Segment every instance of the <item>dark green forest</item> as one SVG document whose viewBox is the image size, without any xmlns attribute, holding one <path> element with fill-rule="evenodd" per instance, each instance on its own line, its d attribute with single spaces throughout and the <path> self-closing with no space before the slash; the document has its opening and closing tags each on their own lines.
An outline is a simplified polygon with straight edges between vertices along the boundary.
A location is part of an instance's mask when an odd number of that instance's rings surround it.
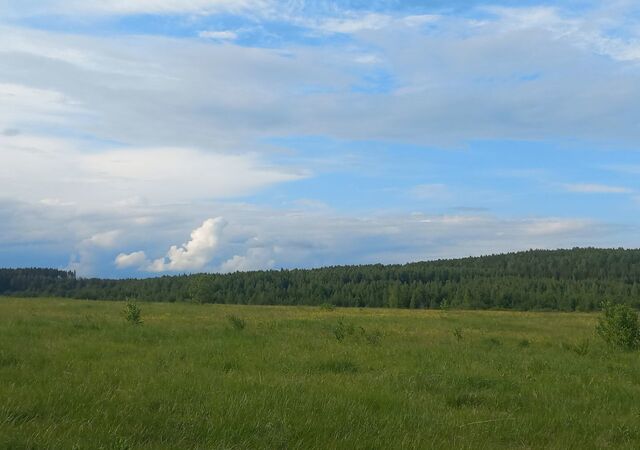
<svg viewBox="0 0 640 450">
<path fill-rule="evenodd" d="M 122 300 L 174 302 L 223 303 L 269 305 L 313 305 L 330 304 L 336 306 L 410 308 L 443 308 L 589 311 L 598 309 L 603 299 L 640 308 L 640 250 L 576 248 L 568 250 L 534 250 L 505 254 L 394 265 L 337 266 L 315 269 L 275 270 L 225 274 L 202 274 L 119 280 L 76 277 L 74 272 L 35 268 L 17 269 L 0 269 L 0 295 L 32 297 L 46 296 L 101 300 Z"/>
</svg>

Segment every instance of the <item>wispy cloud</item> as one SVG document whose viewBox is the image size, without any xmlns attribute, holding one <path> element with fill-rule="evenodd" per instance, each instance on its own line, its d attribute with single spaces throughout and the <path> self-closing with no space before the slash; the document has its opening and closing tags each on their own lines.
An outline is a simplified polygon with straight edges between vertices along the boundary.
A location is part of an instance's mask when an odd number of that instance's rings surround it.
<svg viewBox="0 0 640 450">
<path fill-rule="evenodd" d="M 565 184 L 563 188 L 569 192 L 591 194 L 629 194 L 634 192 L 633 190 L 625 187 L 608 185 L 602 184 L 585 183 L 585 184 L 578 183 L 576 184 Z"/>
<path fill-rule="evenodd" d="M 266 0 L 139 0 L 132 1 L 124 0 L 46 0 L 35 4 L 26 5 L 21 8 L 10 5 L 1 5 L 14 14 L 42 14 L 46 13 L 75 15 L 88 14 L 111 15 L 152 14 L 166 15 L 175 14 L 206 14 L 229 13 L 245 13 L 252 10 L 256 11 L 272 7 L 273 2 Z"/>
<path fill-rule="evenodd" d="M 615 172 L 626 174 L 631 174 L 633 175 L 640 174 L 640 164 L 618 164 L 616 165 L 608 164 L 603 166 L 603 169 Z"/>
<path fill-rule="evenodd" d="M 202 38 L 209 39 L 225 41 L 229 40 L 230 41 L 234 40 L 238 38 L 237 32 L 229 30 L 205 30 L 199 32 L 198 36 Z"/>
<path fill-rule="evenodd" d="M 44 138 L 25 134 L 15 136 L 0 136 L 0 181 L 5 188 L 0 196 L 24 201 L 41 202 L 50 206 L 75 206 L 92 209 L 114 205 L 127 206 L 122 202 L 133 197 L 156 205 L 205 199 L 237 197 L 250 194 L 270 185 L 302 179 L 306 175 L 299 170 L 271 166 L 265 163 L 260 156 L 253 154 L 224 154 L 181 148 L 125 148 L 102 150 L 82 151 L 77 142 L 61 139 Z"/>
</svg>

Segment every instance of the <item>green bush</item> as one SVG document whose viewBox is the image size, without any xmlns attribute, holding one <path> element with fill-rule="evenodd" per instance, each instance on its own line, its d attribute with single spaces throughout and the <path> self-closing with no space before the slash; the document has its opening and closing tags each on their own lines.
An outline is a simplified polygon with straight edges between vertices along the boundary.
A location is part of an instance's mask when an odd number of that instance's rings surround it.
<svg viewBox="0 0 640 450">
<path fill-rule="evenodd" d="M 142 324 L 141 313 L 141 309 L 138 305 L 131 301 L 127 301 L 123 313 L 126 320 L 130 323 L 134 325 L 138 325 Z"/>
<path fill-rule="evenodd" d="M 244 329 L 246 325 L 246 321 L 241 318 L 235 315 L 232 314 L 227 316 L 227 318 L 233 329 L 237 330 L 239 331 Z"/>
<path fill-rule="evenodd" d="M 355 333 L 355 329 L 354 325 L 350 323 L 344 322 L 342 318 L 338 320 L 337 325 L 333 328 L 333 333 L 335 337 L 338 341 L 342 341 L 346 336 L 351 335 Z"/>
<path fill-rule="evenodd" d="M 372 332 L 368 333 L 365 334 L 365 338 L 367 342 L 368 343 L 372 345 L 379 345 L 383 337 L 383 333 L 379 330 L 373 330 Z"/>
<path fill-rule="evenodd" d="M 531 344 L 531 342 L 527 339 L 521 339 L 518 343 L 518 347 L 523 348 L 529 347 Z"/>
<path fill-rule="evenodd" d="M 463 338 L 463 332 L 461 328 L 455 328 L 452 333 L 458 342 L 460 342 Z"/>
<path fill-rule="evenodd" d="M 630 306 L 619 304 L 614 304 L 610 302 L 603 302 L 602 307 L 603 314 L 599 319 L 596 329 L 597 334 L 612 346 L 628 350 L 636 350 L 640 343 L 640 329 L 638 321 L 638 315 Z"/>
</svg>

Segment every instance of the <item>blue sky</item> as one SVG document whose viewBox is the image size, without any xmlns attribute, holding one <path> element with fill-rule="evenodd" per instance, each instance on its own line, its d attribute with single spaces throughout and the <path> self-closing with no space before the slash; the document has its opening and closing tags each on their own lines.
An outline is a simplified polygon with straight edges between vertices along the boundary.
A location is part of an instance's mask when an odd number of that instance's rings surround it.
<svg viewBox="0 0 640 450">
<path fill-rule="evenodd" d="M 0 0 L 0 266 L 48 266 L 76 270 L 81 276 L 144 277 L 166 273 L 209 272 L 367 263 L 393 263 L 529 249 L 582 246 L 633 247 L 640 246 L 640 148 L 640 8 L 633 2 L 396 1 L 150 0 L 58 0 L 24 1 Z"/>
</svg>

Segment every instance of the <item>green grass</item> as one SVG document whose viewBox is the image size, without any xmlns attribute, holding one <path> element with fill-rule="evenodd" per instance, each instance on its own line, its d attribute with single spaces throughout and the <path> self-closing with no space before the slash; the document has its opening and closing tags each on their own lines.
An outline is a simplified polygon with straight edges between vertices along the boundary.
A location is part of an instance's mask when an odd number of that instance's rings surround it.
<svg viewBox="0 0 640 450">
<path fill-rule="evenodd" d="M 458 448 L 481 449 L 518 448 L 638 448 L 640 444 L 640 356 L 636 353 L 611 351 L 593 333 L 597 316 L 586 314 L 335 309 L 141 303 L 143 324 L 131 325 L 123 318 L 123 303 L 48 299 L 0 299 L 0 449 L 125 449 L 170 448 L 174 449 L 317 448 Z M 230 316 L 245 322 L 244 328 L 234 326 Z"/>
</svg>

